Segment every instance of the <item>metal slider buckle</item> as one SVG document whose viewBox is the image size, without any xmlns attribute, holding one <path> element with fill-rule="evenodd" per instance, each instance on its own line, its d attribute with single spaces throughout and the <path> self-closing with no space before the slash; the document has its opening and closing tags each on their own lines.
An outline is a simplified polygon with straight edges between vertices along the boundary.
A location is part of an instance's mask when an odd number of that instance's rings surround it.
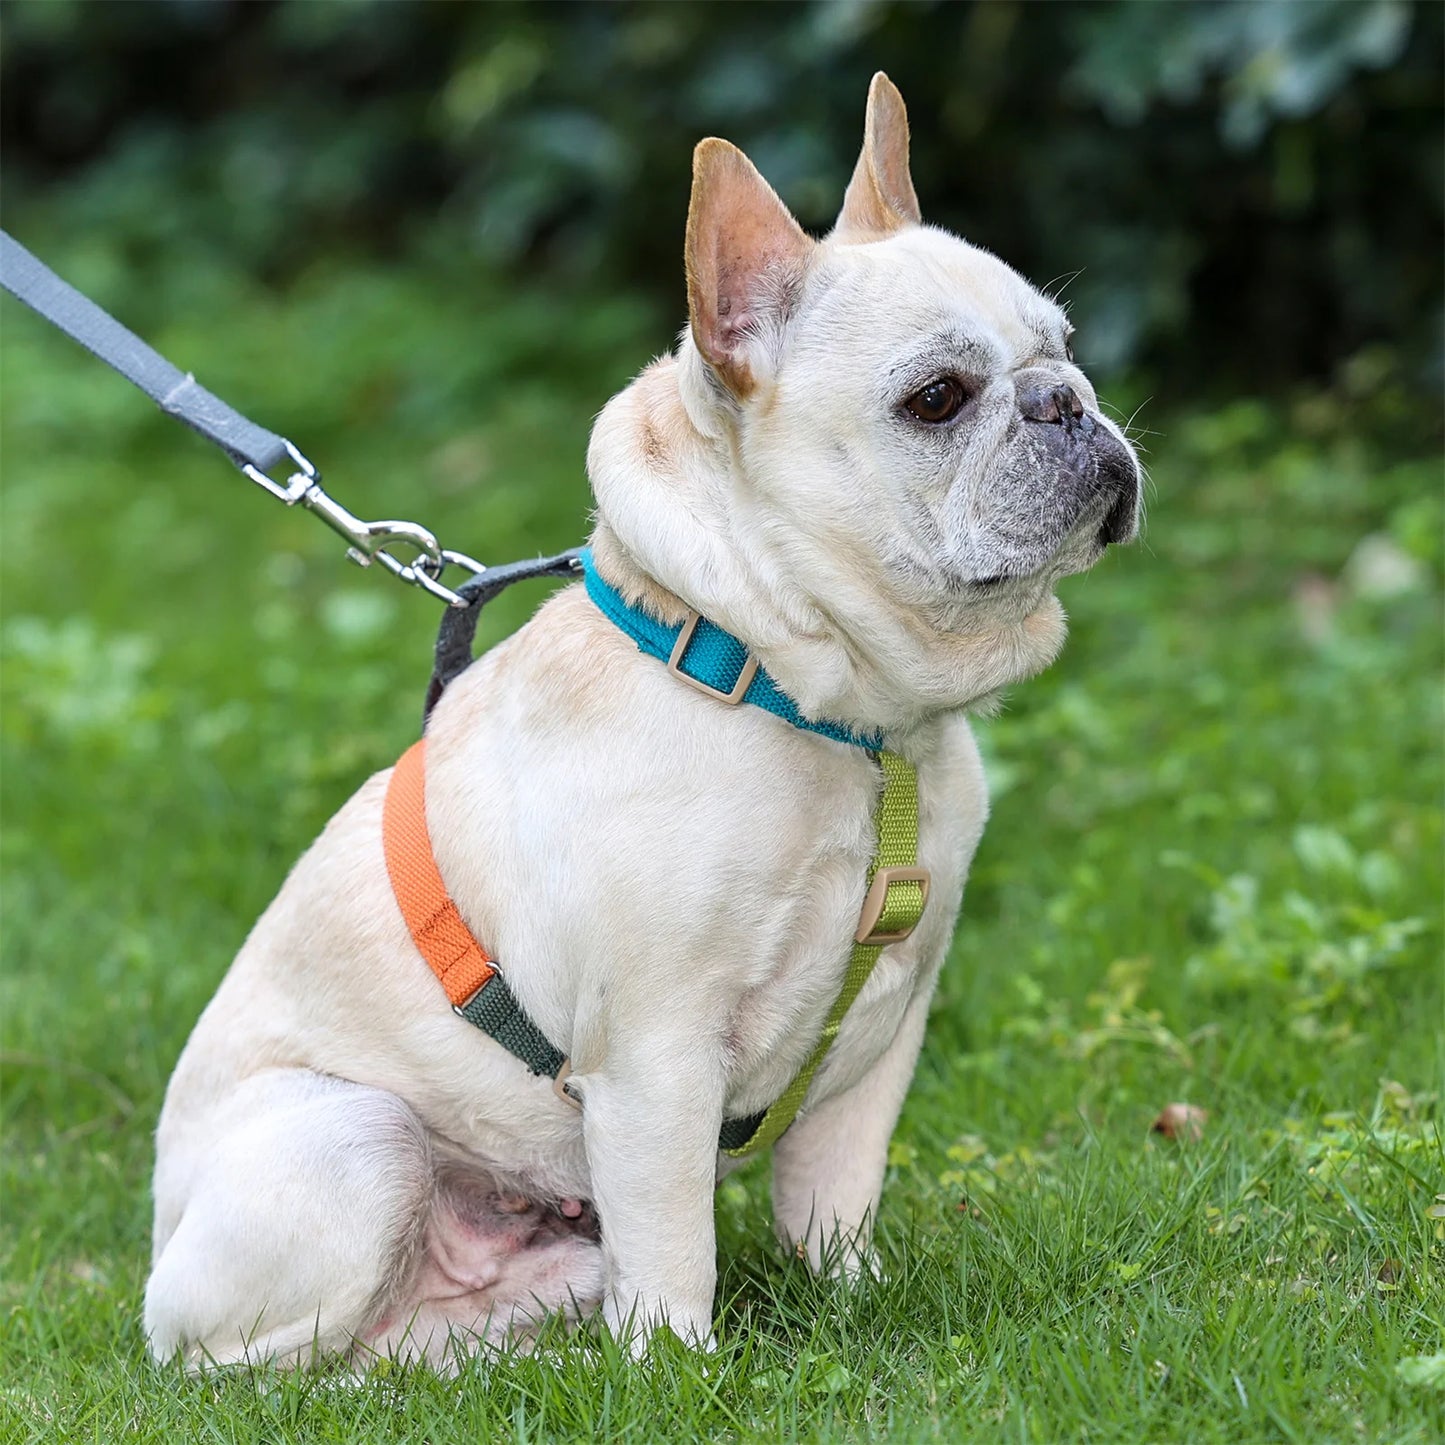
<svg viewBox="0 0 1445 1445">
<path fill-rule="evenodd" d="M 910 936 L 927 905 L 931 883 L 929 870 L 919 867 L 880 868 L 875 875 L 864 903 L 855 937 L 857 943 L 868 946 L 880 946 L 904 940 Z M 885 933 L 875 932 L 887 907 L 889 885 L 914 881 L 920 885 L 922 898 L 918 919 L 903 929 Z"/>
<path fill-rule="evenodd" d="M 454 1014 L 471 1022 L 465 1011 L 481 994 L 491 982 L 493 977 L 501 977 L 501 971 L 493 961 L 489 965 L 491 970 L 483 982 L 464 999 L 458 1003 L 453 1003 L 451 1007 Z"/>
<path fill-rule="evenodd" d="M 701 618 L 696 610 L 690 611 L 674 645 L 667 664 L 668 671 L 706 695 L 731 705 L 740 704 L 759 667 L 758 659 L 752 654 L 748 654 L 732 690 L 725 692 L 682 670 L 681 663 Z"/>
</svg>

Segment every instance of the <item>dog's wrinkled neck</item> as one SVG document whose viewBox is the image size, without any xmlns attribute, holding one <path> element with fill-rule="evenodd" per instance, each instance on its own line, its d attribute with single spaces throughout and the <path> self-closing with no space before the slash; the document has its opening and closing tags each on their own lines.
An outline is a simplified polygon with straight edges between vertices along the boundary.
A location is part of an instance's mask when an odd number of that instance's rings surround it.
<svg viewBox="0 0 1445 1445">
<path fill-rule="evenodd" d="M 690 611 L 688 605 L 651 576 L 626 549 L 606 522 L 599 519 L 589 543 L 598 572 L 631 606 L 639 606 L 650 615 L 667 624 L 674 625 L 684 622 Z"/>
<path fill-rule="evenodd" d="M 982 613 L 949 631 L 892 599 L 877 557 L 854 556 L 817 536 L 777 538 L 778 519 L 748 479 L 730 427 L 696 424 L 699 359 L 683 344 L 683 356 L 658 360 L 602 410 L 594 430 L 587 463 L 599 509 L 592 545 L 598 571 L 628 600 L 668 623 L 681 623 L 692 608 L 742 640 L 808 716 L 835 720 L 860 731 L 911 732 L 942 714 L 988 703 L 1000 690 L 1047 667 L 1063 643 L 1063 610 L 1049 593 L 1030 611 L 1003 617 Z"/>
</svg>

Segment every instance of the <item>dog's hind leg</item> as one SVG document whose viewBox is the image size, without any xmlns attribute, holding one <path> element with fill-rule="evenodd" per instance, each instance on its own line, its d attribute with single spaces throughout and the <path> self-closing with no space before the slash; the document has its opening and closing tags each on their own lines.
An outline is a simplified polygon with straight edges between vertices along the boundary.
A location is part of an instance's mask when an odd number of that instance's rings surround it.
<svg viewBox="0 0 1445 1445">
<path fill-rule="evenodd" d="M 156 1254 L 146 1292 L 145 1325 L 151 1351 L 162 1360 L 179 1354 L 190 1367 L 251 1361 L 304 1364 L 327 1354 L 347 1354 L 357 1336 L 368 1329 L 413 1269 L 432 1202 L 433 1174 L 426 1133 L 410 1107 L 393 1094 L 299 1069 L 276 1069 L 252 1076 L 203 1117 L 162 1120 L 156 1181 Z"/>
</svg>

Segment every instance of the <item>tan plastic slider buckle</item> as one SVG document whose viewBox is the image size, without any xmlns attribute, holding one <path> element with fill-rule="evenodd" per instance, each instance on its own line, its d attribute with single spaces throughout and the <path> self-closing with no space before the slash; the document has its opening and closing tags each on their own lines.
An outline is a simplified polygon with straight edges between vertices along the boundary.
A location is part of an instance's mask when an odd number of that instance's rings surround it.
<svg viewBox="0 0 1445 1445">
<path fill-rule="evenodd" d="M 572 1072 L 570 1058 L 563 1061 L 553 1081 L 553 1089 L 556 1096 L 579 1111 L 583 1108 L 581 1099 L 573 1095 L 565 1085 Z"/>
<path fill-rule="evenodd" d="M 880 946 L 904 940 L 910 936 L 927 905 L 931 884 L 931 876 L 928 870 L 919 867 L 880 868 L 875 875 L 864 903 L 855 939 L 857 943 L 867 946 Z M 905 928 L 887 933 L 875 932 L 887 908 L 889 886 L 895 884 L 913 882 L 920 886 L 921 898 L 918 917 Z"/>
<path fill-rule="evenodd" d="M 706 695 L 732 705 L 740 704 L 759 667 L 758 659 L 749 652 L 731 692 L 724 692 L 682 670 L 681 663 L 701 619 L 698 611 L 690 611 L 674 645 L 667 664 L 668 671 Z"/>
</svg>

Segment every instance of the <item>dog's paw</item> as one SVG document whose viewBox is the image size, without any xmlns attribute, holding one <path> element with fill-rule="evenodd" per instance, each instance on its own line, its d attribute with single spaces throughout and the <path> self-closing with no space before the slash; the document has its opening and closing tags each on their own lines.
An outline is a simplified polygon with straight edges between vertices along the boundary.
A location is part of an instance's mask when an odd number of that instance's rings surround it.
<svg viewBox="0 0 1445 1445">
<path fill-rule="evenodd" d="M 661 1335 L 668 1335 L 680 1341 L 688 1348 L 707 1353 L 715 1353 L 718 1347 L 716 1335 L 711 1330 L 710 1323 L 689 1322 L 680 1311 L 668 1311 L 664 1304 L 645 1310 L 635 1298 L 627 1302 L 620 1294 L 612 1293 L 604 1302 L 602 1312 L 603 1323 L 616 1340 L 623 1345 L 632 1359 L 639 1360 L 646 1354 L 653 1340 Z"/>
</svg>

